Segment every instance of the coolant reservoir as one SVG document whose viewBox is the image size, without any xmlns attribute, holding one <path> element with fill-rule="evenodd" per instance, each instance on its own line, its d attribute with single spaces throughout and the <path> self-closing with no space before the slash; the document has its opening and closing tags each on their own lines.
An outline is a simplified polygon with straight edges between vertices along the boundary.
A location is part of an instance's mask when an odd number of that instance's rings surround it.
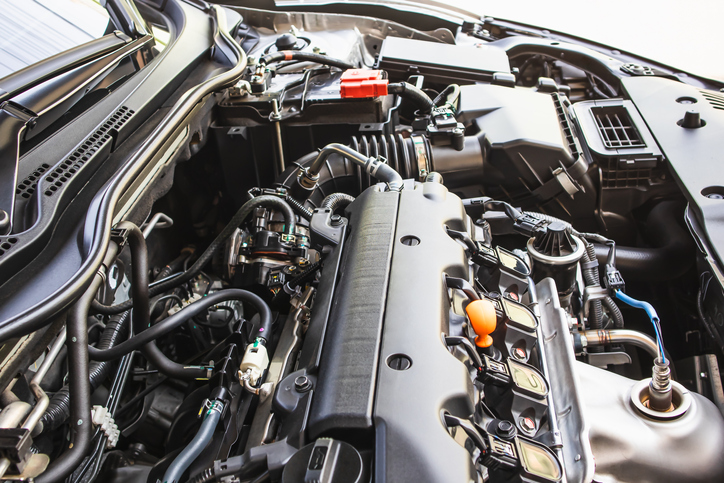
<svg viewBox="0 0 724 483">
<path fill-rule="evenodd" d="M 724 419 L 716 406 L 710 401 L 699 394 L 686 392 L 689 408 L 679 416 L 669 419 L 652 419 L 632 404 L 632 392 L 636 392 L 641 383 L 583 363 L 576 363 L 575 368 L 580 382 L 579 388 L 590 427 L 590 440 L 595 460 L 595 480 L 603 483 L 622 482 L 640 483 L 693 482 L 705 482 L 724 481 Z"/>
</svg>

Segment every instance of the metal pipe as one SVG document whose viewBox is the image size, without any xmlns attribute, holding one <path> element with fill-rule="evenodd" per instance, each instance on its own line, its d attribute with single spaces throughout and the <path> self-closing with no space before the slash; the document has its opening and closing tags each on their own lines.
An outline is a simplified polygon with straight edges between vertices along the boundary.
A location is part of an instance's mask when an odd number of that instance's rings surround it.
<svg viewBox="0 0 724 483">
<path fill-rule="evenodd" d="M 16 428 L 25 418 L 31 410 L 31 406 L 27 403 L 23 401 L 14 401 L 5 407 L 0 414 L 0 428 Z"/>
<path fill-rule="evenodd" d="M 168 228 L 173 226 L 173 220 L 167 215 L 161 212 L 157 212 L 151 219 L 143 228 L 143 237 L 147 239 L 151 233 L 155 228 Z"/>
<path fill-rule="evenodd" d="M 27 403 L 23 401 L 14 401 L 4 408 L 0 416 L 0 428 L 16 428 L 25 417 L 31 409 L 31 406 Z M 2 458 L 0 461 L 0 478 L 5 475 L 5 474 L 11 465 L 11 461 L 7 458 Z"/>
<path fill-rule="evenodd" d="M 36 404 L 32 411 L 23 424 L 23 428 L 32 432 L 46 410 L 49 404 L 49 398 L 45 392 L 41 387 L 40 384 L 62 349 L 66 341 L 66 328 L 63 328 L 54 342 L 40 367 L 30 382 L 29 386 L 36 399 Z"/>
<path fill-rule="evenodd" d="M 30 411 L 30 405 L 21 401 L 14 402 L 7 406 L 0 414 L 0 428 L 15 428 L 25 418 L 22 428 L 32 432 L 46 410 L 49 404 L 49 398 L 45 392 L 40 386 L 40 384 L 65 344 L 66 336 L 66 330 L 64 327 L 53 344 L 40 367 L 30 382 L 29 387 L 33 393 L 36 399 L 36 405 Z M 0 478 L 4 476 L 11 464 L 9 458 L 2 458 L 0 461 Z"/>
<path fill-rule="evenodd" d="M 646 334 L 637 331 L 624 329 L 616 329 L 612 330 L 590 330 L 584 331 L 580 334 L 585 338 L 587 346 L 596 346 L 614 344 L 629 344 L 643 349 L 653 357 L 655 358 L 659 357 L 658 347 L 654 339 Z"/>
<path fill-rule="evenodd" d="M 282 136 L 280 122 L 281 116 L 279 108 L 279 104 L 277 99 L 273 99 L 272 102 L 273 111 L 271 117 L 274 122 L 276 132 L 279 169 L 279 175 L 285 171 L 285 163 L 283 149 Z"/>
</svg>

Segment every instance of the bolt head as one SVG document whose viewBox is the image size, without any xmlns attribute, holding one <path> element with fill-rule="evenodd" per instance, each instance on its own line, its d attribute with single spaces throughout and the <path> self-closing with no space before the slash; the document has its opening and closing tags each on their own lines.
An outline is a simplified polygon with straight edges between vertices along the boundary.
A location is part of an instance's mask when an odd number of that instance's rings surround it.
<svg viewBox="0 0 724 483">
<path fill-rule="evenodd" d="M 535 422 L 530 418 L 528 417 L 524 417 L 519 419 L 519 424 L 522 429 L 527 432 L 534 432 L 536 428 Z"/>
<path fill-rule="evenodd" d="M 302 375 L 297 377 L 294 382 L 296 390 L 301 393 L 304 393 L 308 391 L 312 388 L 312 383 L 310 379 L 306 376 Z"/>
<path fill-rule="evenodd" d="M 512 423 L 508 421 L 499 421 L 498 424 L 498 430 L 505 434 L 507 434 L 513 431 L 514 427 Z"/>
</svg>

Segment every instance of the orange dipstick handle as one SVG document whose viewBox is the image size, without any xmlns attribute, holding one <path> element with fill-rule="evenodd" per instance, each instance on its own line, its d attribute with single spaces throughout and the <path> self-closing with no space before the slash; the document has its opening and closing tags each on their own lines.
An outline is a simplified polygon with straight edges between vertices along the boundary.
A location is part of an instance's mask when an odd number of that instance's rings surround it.
<svg viewBox="0 0 724 483">
<path fill-rule="evenodd" d="M 493 342 L 492 336 L 488 335 L 495 331 L 497 322 L 497 316 L 495 308 L 492 302 L 484 300 L 475 300 L 467 304 L 466 311 L 474 331 L 478 336 L 475 342 L 477 346 L 483 348 L 491 346 Z"/>
</svg>

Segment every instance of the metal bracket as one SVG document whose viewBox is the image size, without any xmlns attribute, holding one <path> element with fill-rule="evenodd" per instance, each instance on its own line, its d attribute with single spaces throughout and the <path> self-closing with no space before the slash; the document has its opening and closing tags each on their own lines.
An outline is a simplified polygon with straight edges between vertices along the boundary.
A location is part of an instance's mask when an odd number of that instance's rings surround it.
<svg viewBox="0 0 724 483">
<path fill-rule="evenodd" d="M 585 287 L 583 295 L 583 313 L 586 318 L 589 314 L 589 308 L 590 302 L 597 300 L 601 300 L 607 297 L 608 293 L 607 289 L 598 285 L 594 285 Z"/>
<path fill-rule="evenodd" d="M 609 364 L 616 365 L 631 364 L 632 360 L 630 356 L 625 352 L 616 351 L 612 352 L 593 353 L 589 351 L 588 355 L 588 363 L 597 367 L 606 368 Z"/>
</svg>

